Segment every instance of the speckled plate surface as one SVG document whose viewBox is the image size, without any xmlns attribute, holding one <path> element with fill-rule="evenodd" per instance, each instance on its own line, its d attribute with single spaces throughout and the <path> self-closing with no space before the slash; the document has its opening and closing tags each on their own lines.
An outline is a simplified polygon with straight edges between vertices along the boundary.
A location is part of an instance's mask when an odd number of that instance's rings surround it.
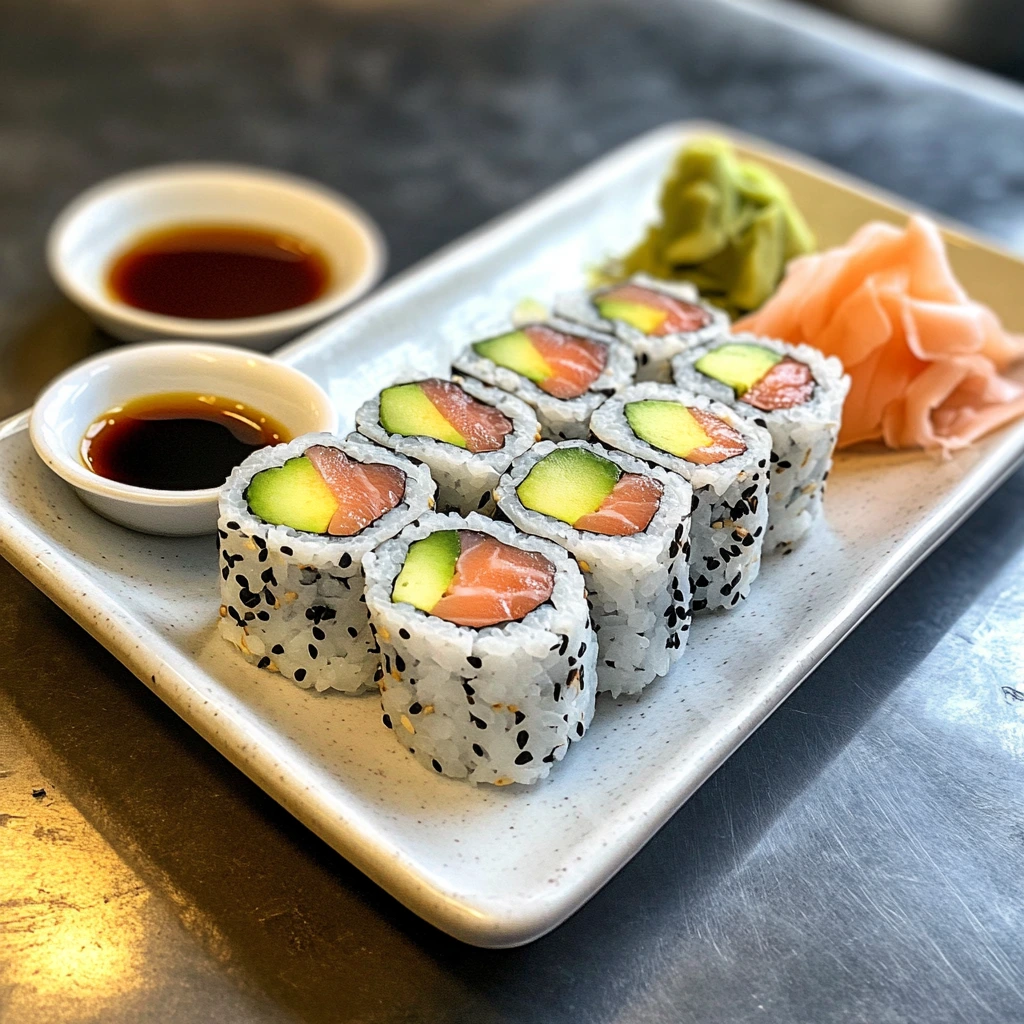
<svg viewBox="0 0 1024 1024">
<path fill-rule="evenodd" d="M 470 787 L 423 771 L 380 725 L 378 701 L 303 691 L 241 662 L 217 635 L 217 566 L 212 538 L 183 541 L 137 535 L 101 520 L 35 458 L 22 415 L 0 427 L 0 551 L 234 763 L 358 867 L 422 917 L 469 943 L 498 947 L 528 942 L 557 925 L 599 889 L 897 582 L 1009 474 L 1024 454 L 1024 422 L 943 463 L 918 454 L 863 451 L 840 456 L 831 480 L 826 519 L 793 555 L 768 560 L 750 599 L 731 614 L 696 620 L 685 659 L 635 702 L 600 700 L 593 729 L 544 782 L 531 789 Z M 557 289 L 581 284 L 585 268 L 631 241 L 652 211 L 660 178 L 686 134 L 709 126 L 672 125 L 643 137 L 526 206 L 444 250 L 353 310 L 279 352 L 282 358 L 313 375 L 331 394 L 348 423 L 357 404 L 411 365 L 425 372 L 444 372 L 452 347 L 525 295 L 547 300 Z M 900 219 L 907 208 L 841 176 L 748 139 L 736 141 L 785 177 L 824 245 L 836 244 L 871 216 Z M 1024 328 L 1019 301 L 1024 264 L 965 233 L 949 232 L 953 262 L 968 291 L 993 305 L 1011 328 Z"/>
</svg>

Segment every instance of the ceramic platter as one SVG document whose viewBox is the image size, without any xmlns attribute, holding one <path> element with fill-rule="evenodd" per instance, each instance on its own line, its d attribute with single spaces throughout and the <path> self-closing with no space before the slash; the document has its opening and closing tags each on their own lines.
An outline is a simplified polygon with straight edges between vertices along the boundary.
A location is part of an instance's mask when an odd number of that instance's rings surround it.
<svg viewBox="0 0 1024 1024">
<path fill-rule="evenodd" d="M 475 945 L 499 947 L 526 943 L 556 926 L 600 889 L 893 587 L 1013 470 L 1024 453 L 1023 422 L 944 462 L 920 454 L 861 451 L 841 455 L 831 478 L 824 520 L 793 555 L 768 559 L 749 600 L 732 613 L 696 619 L 683 661 L 634 702 L 600 699 L 592 731 L 543 782 L 532 788 L 474 787 L 424 771 L 382 727 L 378 700 L 317 694 L 247 666 L 217 634 L 218 570 L 213 539 L 167 540 L 128 532 L 95 516 L 33 454 L 23 414 L 0 428 L 0 552 L 106 646 L 179 715 L 287 809 L 405 905 L 446 932 Z M 645 135 L 528 204 L 437 254 L 344 315 L 279 351 L 280 358 L 308 372 L 331 393 L 347 428 L 357 403 L 407 372 L 445 373 L 454 348 L 525 296 L 548 301 L 557 290 L 583 285 L 586 269 L 630 243 L 653 213 L 658 186 L 675 152 L 692 133 L 720 127 L 681 123 Z M 788 183 L 824 247 L 838 243 L 869 218 L 902 219 L 908 208 L 823 167 L 748 138 L 732 136 L 741 150 L 772 167 Z M 1023 263 L 954 228 L 947 233 L 955 269 L 971 295 L 992 305 L 1011 329 L 1024 329 Z"/>
</svg>

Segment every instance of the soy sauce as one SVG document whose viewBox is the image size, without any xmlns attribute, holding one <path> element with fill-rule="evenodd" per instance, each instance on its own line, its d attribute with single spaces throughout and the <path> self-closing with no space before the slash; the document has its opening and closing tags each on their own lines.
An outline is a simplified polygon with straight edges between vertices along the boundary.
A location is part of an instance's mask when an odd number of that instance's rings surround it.
<svg viewBox="0 0 1024 1024">
<path fill-rule="evenodd" d="M 99 475 L 118 482 L 151 489 L 190 490 L 221 486 L 234 467 L 252 452 L 265 446 L 291 440 L 286 428 L 265 414 L 242 403 L 214 396 L 189 393 L 171 393 L 145 396 L 112 409 L 90 426 L 82 440 L 79 453 L 86 466 Z"/>
<path fill-rule="evenodd" d="M 144 311 L 185 318 L 221 320 L 261 316 L 296 308 L 322 296 L 330 281 L 330 270 L 325 256 L 309 244 L 288 234 L 248 227 L 197 225 L 181 225 L 142 236 L 113 262 L 108 273 L 108 288 L 119 300 Z"/>
</svg>

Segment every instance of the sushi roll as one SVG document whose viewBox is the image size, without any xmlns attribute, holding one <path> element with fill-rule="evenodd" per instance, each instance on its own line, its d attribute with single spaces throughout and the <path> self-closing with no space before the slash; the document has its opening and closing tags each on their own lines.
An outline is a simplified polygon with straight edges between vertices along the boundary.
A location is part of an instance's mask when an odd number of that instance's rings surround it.
<svg viewBox="0 0 1024 1024">
<path fill-rule="evenodd" d="M 581 571 L 567 551 L 547 540 L 518 533 L 513 526 L 474 513 L 466 517 L 430 513 L 364 557 L 366 601 L 381 650 L 380 685 L 384 724 L 428 770 L 453 777 L 498 785 L 534 782 L 548 774 L 553 763 L 564 756 L 570 742 L 583 737 L 594 712 L 597 649 Z"/>
<path fill-rule="evenodd" d="M 671 381 L 671 359 L 681 353 L 706 343 L 728 332 L 730 320 L 725 312 L 700 300 L 697 290 L 690 284 L 663 281 L 639 273 L 626 281 L 585 294 L 575 293 L 556 298 L 555 315 L 596 330 L 610 331 L 634 349 L 638 363 L 637 380 Z"/>
<path fill-rule="evenodd" d="M 769 460 L 772 440 L 767 430 L 711 398 L 668 385 L 645 381 L 608 400 L 592 417 L 592 432 L 606 444 L 682 475 L 693 487 L 693 514 L 690 531 L 691 550 L 689 563 L 694 612 L 734 607 L 747 594 L 758 573 L 768 514 Z"/>
<path fill-rule="evenodd" d="M 766 553 L 799 540 L 806 533 L 821 510 L 824 491 L 841 422 L 842 408 L 850 383 L 839 360 L 813 348 L 740 333 L 676 357 L 672 362 L 676 383 L 687 390 L 698 391 L 725 403 L 770 431 L 772 442 L 768 530 L 764 549 Z"/>
<path fill-rule="evenodd" d="M 218 529 L 221 588 L 220 632 L 253 664 L 285 676 L 303 688 L 334 689 L 353 695 L 373 686 L 377 660 L 363 595 L 362 558 L 367 551 L 393 536 L 433 506 L 435 487 L 427 468 L 363 440 L 340 439 L 330 434 L 311 434 L 250 454 L 230 476 L 221 494 Z"/>
<path fill-rule="evenodd" d="M 543 436 L 551 439 L 586 438 L 591 414 L 609 395 L 633 382 L 636 370 L 636 361 L 631 348 L 611 335 L 598 333 L 582 327 L 550 321 L 527 323 L 498 335 L 472 343 L 455 358 L 454 366 L 456 370 L 516 395 L 533 408 L 539 420 Z"/>
<path fill-rule="evenodd" d="M 681 476 L 623 453 L 575 439 L 561 444 L 543 441 L 514 462 L 497 487 L 498 509 L 522 531 L 551 539 L 571 552 L 583 570 L 598 640 L 597 688 L 614 696 L 639 693 L 648 683 L 668 672 L 685 647 L 692 612 L 688 565 L 692 489 Z"/>
<path fill-rule="evenodd" d="M 357 410 L 355 420 L 358 432 L 376 443 L 426 464 L 438 486 L 438 509 L 462 512 L 479 511 L 490 514 L 495 506 L 490 491 L 515 459 L 540 438 L 539 425 L 533 410 L 521 400 L 505 391 L 457 376 L 451 380 L 432 378 L 389 386 Z"/>
</svg>

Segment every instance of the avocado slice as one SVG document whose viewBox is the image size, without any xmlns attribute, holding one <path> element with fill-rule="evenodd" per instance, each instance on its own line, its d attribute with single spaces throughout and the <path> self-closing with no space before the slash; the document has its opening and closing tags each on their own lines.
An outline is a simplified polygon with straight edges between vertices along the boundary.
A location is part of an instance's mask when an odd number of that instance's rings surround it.
<svg viewBox="0 0 1024 1024">
<path fill-rule="evenodd" d="M 517 495 L 525 507 L 573 525 L 579 518 L 597 511 L 614 487 L 622 472 L 615 464 L 582 448 L 572 447 L 554 450 L 534 466 L 517 488 Z"/>
<path fill-rule="evenodd" d="M 320 534 L 326 533 L 331 520 L 338 506 L 337 500 L 310 460 L 304 456 L 288 459 L 282 466 L 261 471 L 252 478 L 246 491 L 245 497 L 251 513 L 269 524 L 286 526 L 299 531 Z"/>
<path fill-rule="evenodd" d="M 645 334 L 649 334 L 658 328 L 666 318 L 667 314 L 665 310 L 635 302 L 598 297 L 595 301 L 595 305 L 603 318 L 609 320 L 618 320 L 631 325 Z"/>
<path fill-rule="evenodd" d="M 538 384 L 549 378 L 554 372 L 537 350 L 525 331 L 519 330 L 472 344 L 472 348 L 478 355 L 515 372 Z"/>
<path fill-rule="evenodd" d="M 428 436 L 464 449 L 468 442 L 450 424 L 431 401 L 417 383 L 411 383 L 386 388 L 380 394 L 380 423 L 388 433 L 406 436 Z"/>
<path fill-rule="evenodd" d="M 694 449 L 706 447 L 713 441 L 688 409 L 677 401 L 643 400 L 625 404 L 626 418 L 636 435 L 653 446 L 683 459 L 687 458 Z"/>
<path fill-rule="evenodd" d="M 452 582 L 461 547 L 458 531 L 451 530 L 435 532 L 410 545 L 405 563 L 394 584 L 392 598 L 394 602 L 406 602 L 425 612 L 429 612 L 436 605 Z"/>
<path fill-rule="evenodd" d="M 743 343 L 727 343 L 712 350 L 700 358 L 694 365 L 697 371 L 733 388 L 737 397 L 741 397 L 746 391 L 764 377 L 772 367 L 781 361 L 782 357 L 771 350 L 758 345 Z"/>
</svg>

